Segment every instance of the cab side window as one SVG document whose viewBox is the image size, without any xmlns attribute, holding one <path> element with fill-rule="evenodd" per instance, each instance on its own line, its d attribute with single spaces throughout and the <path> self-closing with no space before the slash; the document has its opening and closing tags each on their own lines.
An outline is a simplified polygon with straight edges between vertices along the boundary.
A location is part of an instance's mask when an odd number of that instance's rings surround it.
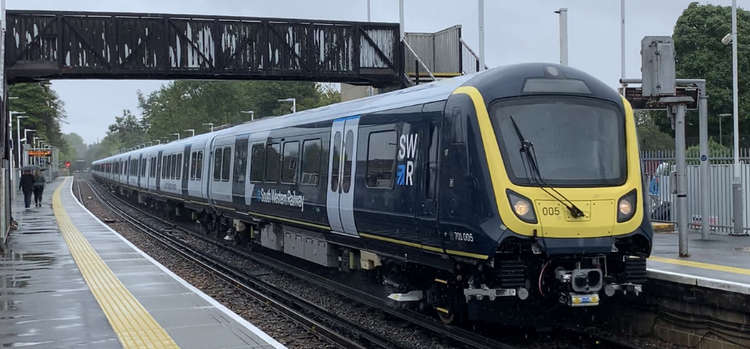
<svg viewBox="0 0 750 349">
<path fill-rule="evenodd" d="M 369 188 L 392 189 L 394 180 L 394 168 L 397 151 L 396 131 L 378 131 L 369 134 L 366 180 L 366 186 Z"/>
</svg>

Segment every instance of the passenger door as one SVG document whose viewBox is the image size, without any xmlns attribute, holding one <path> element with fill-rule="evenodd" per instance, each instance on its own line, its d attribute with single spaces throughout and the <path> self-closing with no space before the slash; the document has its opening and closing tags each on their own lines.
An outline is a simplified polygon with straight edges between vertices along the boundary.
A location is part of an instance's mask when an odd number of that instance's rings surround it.
<svg viewBox="0 0 750 349">
<path fill-rule="evenodd" d="M 182 195 L 186 197 L 188 196 L 188 182 L 190 174 L 191 159 L 190 154 L 191 156 L 191 145 L 189 144 L 184 147 L 182 162 L 181 181 Z"/>
<path fill-rule="evenodd" d="M 239 207 L 243 206 L 245 203 L 245 187 L 247 180 L 248 144 L 248 136 L 242 136 L 235 139 L 234 158 L 234 167 L 232 179 L 232 200 L 233 204 Z"/>
<path fill-rule="evenodd" d="M 161 176 L 162 166 L 162 150 L 158 152 L 156 167 L 156 191 L 160 191 Z"/>
<path fill-rule="evenodd" d="M 329 223 L 332 231 L 349 235 L 358 236 L 353 213 L 354 191 L 354 183 L 356 166 L 357 140 L 359 116 L 353 116 L 334 120 L 331 130 L 329 161 L 327 203 L 327 211 Z"/>
<path fill-rule="evenodd" d="M 439 231 L 438 220 L 438 193 L 439 145 L 439 128 L 445 103 L 441 101 L 424 105 L 422 112 L 426 119 L 424 123 L 419 126 L 419 147 L 420 156 L 418 168 L 420 173 L 417 177 L 419 181 L 418 198 L 415 202 L 417 206 L 415 210 L 417 221 L 416 228 L 423 243 L 432 246 L 442 246 L 443 238 Z"/>
</svg>

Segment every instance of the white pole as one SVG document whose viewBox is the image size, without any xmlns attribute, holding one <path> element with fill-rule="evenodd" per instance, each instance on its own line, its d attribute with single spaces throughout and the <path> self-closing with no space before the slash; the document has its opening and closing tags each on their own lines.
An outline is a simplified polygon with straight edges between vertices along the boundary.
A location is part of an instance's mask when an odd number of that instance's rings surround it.
<svg viewBox="0 0 750 349">
<path fill-rule="evenodd" d="M 371 20 L 371 0 L 367 0 L 367 21 L 370 22 Z"/>
<path fill-rule="evenodd" d="M 568 60 L 567 25 L 567 8 L 561 8 L 555 12 L 559 14 L 560 40 L 560 64 L 568 66 Z"/>
<path fill-rule="evenodd" d="M 621 44 L 621 78 L 624 79 L 626 74 L 625 51 L 625 0 L 620 0 L 621 24 L 620 36 Z"/>
<path fill-rule="evenodd" d="M 742 197 L 743 192 L 740 174 L 739 157 L 739 141 L 738 118 L 738 72 L 737 49 L 737 34 L 736 11 L 736 0 L 732 0 L 732 56 L 733 78 L 733 119 L 734 139 L 733 152 L 734 158 L 733 169 L 734 175 L 733 188 L 734 198 L 733 202 L 734 210 L 734 233 L 740 235 L 744 235 L 743 217 L 744 213 L 742 206 L 743 202 Z"/>
<path fill-rule="evenodd" d="M 480 71 L 485 69 L 485 30 L 484 17 L 485 19 L 484 12 L 484 0 L 478 0 L 478 15 L 479 47 L 479 69 Z"/>
<path fill-rule="evenodd" d="M 404 0 L 399 0 L 399 13 L 400 33 L 400 40 L 404 40 Z"/>
<path fill-rule="evenodd" d="M 17 168 L 21 168 L 21 155 L 20 136 L 20 116 L 21 115 L 17 116 L 17 141 L 16 145 L 18 149 L 17 150 L 17 156 L 18 154 L 17 163 Z"/>
</svg>

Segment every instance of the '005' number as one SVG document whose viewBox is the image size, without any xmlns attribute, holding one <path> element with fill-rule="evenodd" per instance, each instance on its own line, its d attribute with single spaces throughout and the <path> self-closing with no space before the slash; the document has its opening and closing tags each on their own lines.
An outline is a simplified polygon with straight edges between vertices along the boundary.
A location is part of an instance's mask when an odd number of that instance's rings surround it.
<svg viewBox="0 0 750 349">
<path fill-rule="evenodd" d="M 542 214 L 545 215 L 551 216 L 552 215 L 560 215 L 560 208 L 558 207 L 543 207 L 542 210 Z"/>
</svg>

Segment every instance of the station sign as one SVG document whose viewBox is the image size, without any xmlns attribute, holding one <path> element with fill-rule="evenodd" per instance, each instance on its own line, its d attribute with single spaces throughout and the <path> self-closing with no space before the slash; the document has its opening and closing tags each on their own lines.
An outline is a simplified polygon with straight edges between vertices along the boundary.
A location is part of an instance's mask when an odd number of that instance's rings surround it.
<svg viewBox="0 0 750 349">
<path fill-rule="evenodd" d="M 52 152 L 48 150 L 32 150 L 28 151 L 28 156 L 35 157 L 48 157 L 52 155 Z"/>
<path fill-rule="evenodd" d="M 660 97 L 653 97 L 643 96 L 642 89 L 641 87 L 626 87 L 624 96 L 630 103 L 633 109 L 667 109 L 667 105 L 659 102 Z M 688 96 L 693 98 L 693 102 L 687 104 L 687 110 L 693 110 L 697 109 L 698 95 L 698 91 L 696 88 L 676 87 L 676 96 Z"/>
</svg>

